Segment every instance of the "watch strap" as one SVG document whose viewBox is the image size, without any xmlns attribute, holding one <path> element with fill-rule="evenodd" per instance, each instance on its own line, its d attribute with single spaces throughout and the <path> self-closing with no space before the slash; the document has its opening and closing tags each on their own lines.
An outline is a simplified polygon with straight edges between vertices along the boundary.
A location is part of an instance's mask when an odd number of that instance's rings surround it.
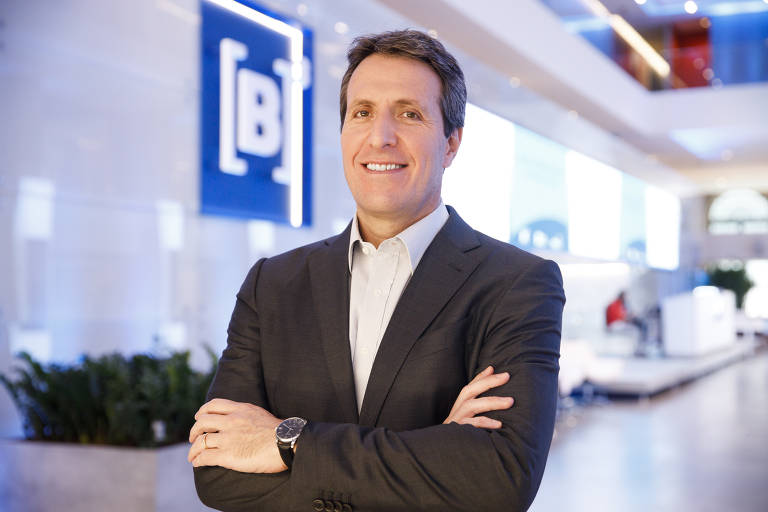
<svg viewBox="0 0 768 512">
<path fill-rule="evenodd" d="M 293 447 L 295 441 L 291 443 L 285 443 L 278 440 L 277 445 L 281 457 L 286 466 L 290 469 L 292 466 L 294 458 L 294 454 Z"/>
</svg>

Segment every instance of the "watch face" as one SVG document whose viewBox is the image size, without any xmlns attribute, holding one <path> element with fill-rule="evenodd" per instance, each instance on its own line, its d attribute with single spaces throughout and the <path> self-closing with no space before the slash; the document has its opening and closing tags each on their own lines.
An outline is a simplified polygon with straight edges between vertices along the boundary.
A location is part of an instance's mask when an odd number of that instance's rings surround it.
<svg viewBox="0 0 768 512">
<path fill-rule="evenodd" d="M 287 419 L 280 423 L 276 430 L 276 435 L 279 440 L 283 442 L 290 442 L 300 434 L 307 422 L 304 418 L 293 417 Z"/>
</svg>

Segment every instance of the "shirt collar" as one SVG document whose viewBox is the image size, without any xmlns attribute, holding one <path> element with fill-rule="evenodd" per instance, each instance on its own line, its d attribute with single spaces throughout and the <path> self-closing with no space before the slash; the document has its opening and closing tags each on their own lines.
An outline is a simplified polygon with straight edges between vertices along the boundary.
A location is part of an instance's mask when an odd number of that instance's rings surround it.
<svg viewBox="0 0 768 512">
<path fill-rule="evenodd" d="M 421 219 L 404 230 L 392 238 L 399 238 L 405 246 L 410 259 L 412 272 L 415 270 L 427 248 L 448 219 L 449 214 L 442 200 L 441 200 L 437 208 L 428 215 Z M 355 243 L 363 241 L 359 231 L 357 215 L 355 215 L 352 222 L 348 254 L 348 262 L 350 273 L 352 270 L 352 265 Z"/>
</svg>

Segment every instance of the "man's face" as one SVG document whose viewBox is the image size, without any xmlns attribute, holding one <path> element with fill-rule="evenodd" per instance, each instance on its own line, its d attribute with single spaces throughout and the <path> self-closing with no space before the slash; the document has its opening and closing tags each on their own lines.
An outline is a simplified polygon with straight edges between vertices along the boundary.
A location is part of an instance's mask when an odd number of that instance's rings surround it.
<svg viewBox="0 0 768 512">
<path fill-rule="evenodd" d="M 426 64 L 412 59 L 373 54 L 362 61 L 352 75 L 348 85 L 346 116 L 341 135 L 341 143 L 345 176 L 358 208 L 358 214 L 367 218 L 387 219 L 407 226 L 428 214 L 439 204 L 443 171 L 451 163 L 460 143 L 461 129 L 455 130 L 451 137 L 445 138 L 440 107 L 441 83 L 436 73 Z"/>
</svg>

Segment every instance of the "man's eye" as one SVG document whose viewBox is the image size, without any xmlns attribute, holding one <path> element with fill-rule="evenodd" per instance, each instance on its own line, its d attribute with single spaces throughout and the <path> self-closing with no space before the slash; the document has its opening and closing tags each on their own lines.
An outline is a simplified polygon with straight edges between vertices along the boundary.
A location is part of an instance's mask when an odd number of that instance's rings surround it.
<svg viewBox="0 0 768 512">
<path fill-rule="evenodd" d="M 355 111 L 354 117 L 368 117 L 370 116 L 370 112 L 366 110 L 360 110 L 356 112 Z"/>
<path fill-rule="evenodd" d="M 407 111 L 403 113 L 404 116 L 409 119 L 416 119 L 414 120 L 420 119 L 420 115 L 416 112 L 412 111 Z"/>
</svg>

